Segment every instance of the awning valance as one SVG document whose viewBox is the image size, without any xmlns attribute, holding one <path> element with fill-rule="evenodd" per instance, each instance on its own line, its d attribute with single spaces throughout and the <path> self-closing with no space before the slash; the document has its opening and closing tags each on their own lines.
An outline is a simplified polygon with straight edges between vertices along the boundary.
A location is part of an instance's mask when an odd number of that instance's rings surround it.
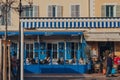
<svg viewBox="0 0 120 80">
<path fill-rule="evenodd" d="M 64 32 L 32 32 L 28 31 L 30 32 L 24 32 L 24 35 L 43 35 L 47 36 L 52 35 L 82 35 L 84 33 L 82 32 L 66 32 L 68 31 Z M 7 34 L 8 36 L 19 35 L 19 32 L 7 32 Z M 0 35 L 4 35 L 6 33 L 4 32 L 0 32 Z"/>
</svg>

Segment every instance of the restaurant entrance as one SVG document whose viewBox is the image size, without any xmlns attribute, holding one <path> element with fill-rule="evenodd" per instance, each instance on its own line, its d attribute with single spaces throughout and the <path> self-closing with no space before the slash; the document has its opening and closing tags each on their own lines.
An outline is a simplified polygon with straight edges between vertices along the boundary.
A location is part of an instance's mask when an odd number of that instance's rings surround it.
<svg viewBox="0 0 120 80">
<path fill-rule="evenodd" d="M 100 42 L 99 44 L 98 42 L 99 50 L 99 54 L 101 58 L 102 59 L 110 53 L 113 53 L 114 51 L 114 43 L 112 42 Z"/>
</svg>

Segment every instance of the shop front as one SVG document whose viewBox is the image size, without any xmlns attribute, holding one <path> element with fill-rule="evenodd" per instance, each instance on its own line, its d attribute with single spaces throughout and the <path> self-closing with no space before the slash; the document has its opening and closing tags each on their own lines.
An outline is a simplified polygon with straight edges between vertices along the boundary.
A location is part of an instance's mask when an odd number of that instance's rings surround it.
<svg viewBox="0 0 120 80">
<path fill-rule="evenodd" d="M 21 40 L 21 43 L 25 42 L 24 49 L 24 66 L 25 72 L 34 73 L 69 73 L 73 72 L 78 73 L 85 73 L 87 69 L 86 64 L 88 57 L 92 56 L 91 55 L 91 53 L 97 57 L 97 59 L 102 57 L 103 58 L 104 51 L 108 49 L 110 50 L 112 49 L 113 51 L 113 48 L 109 47 L 110 45 L 108 44 L 105 46 L 100 43 L 100 45 L 99 46 L 99 42 L 105 42 L 106 43 L 108 41 L 119 41 L 118 36 L 116 36 L 116 34 L 119 35 L 119 33 L 114 31 L 115 32 L 110 32 L 113 31 L 113 28 L 118 28 L 120 27 L 119 23 L 119 18 L 93 18 L 95 17 L 91 18 L 71 18 L 67 17 L 61 18 L 45 18 L 42 17 L 38 18 L 22 18 L 21 21 L 21 26 L 22 30 L 21 32 L 27 35 L 37 35 L 36 34 L 40 37 L 36 40 L 34 40 L 30 43 L 29 44 L 25 36 L 21 38 L 25 40 Z M 87 37 L 84 40 L 83 35 L 83 34 L 80 34 L 81 31 L 86 33 L 84 34 Z M 91 44 L 90 47 L 88 44 L 86 48 L 86 45 L 85 40 Z M 31 39 L 35 39 L 33 38 L 35 37 L 31 36 Z M 29 32 L 24 32 L 24 30 L 27 31 Z M 38 31 L 40 31 L 39 35 L 38 32 Z M 116 20 L 118 21 L 114 21 L 114 19 Z M 28 31 L 32 31 L 31 33 Z M 112 37 L 110 36 L 114 36 L 114 38 Z M 23 50 L 20 51 L 23 52 Z M 77 36 L 76 34 L 77 32 Z"/>
</svg>

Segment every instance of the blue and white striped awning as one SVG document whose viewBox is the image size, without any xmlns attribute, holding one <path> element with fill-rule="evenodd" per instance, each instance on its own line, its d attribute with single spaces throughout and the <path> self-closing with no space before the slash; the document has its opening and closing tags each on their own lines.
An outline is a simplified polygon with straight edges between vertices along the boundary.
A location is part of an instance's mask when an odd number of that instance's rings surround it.
<svg viewBox="0 0 120 80">
<path fill-rule="evenodd" d="M 35 28 L 119 28 L 120 26 L 120 19 L 118 18 L 110 18 L 110 19 L 108 18 L 104 19 L 98 18 L 90 19 L 92 18 L 88 19 L 90 18 L 85 19 L 87 18 L 83 19 L 82 18 L 78 19 L 72 19 L 66 18 L 68 19 L 21 19 L 21 26 L 28 29 Z"/>
</svg>

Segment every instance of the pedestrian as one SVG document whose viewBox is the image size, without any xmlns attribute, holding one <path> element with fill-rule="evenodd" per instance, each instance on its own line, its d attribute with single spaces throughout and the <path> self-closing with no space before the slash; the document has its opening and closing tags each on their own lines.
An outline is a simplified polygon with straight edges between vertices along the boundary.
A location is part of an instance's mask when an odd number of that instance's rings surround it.
<svg viewBox="0 0 120 80">
<path fill-rule="evenodd" d="M 102 68 L 103 70 L 102 71 L 105 76 L 106 74 L 107 64 L 106 57 L 104 57 L 102 63 Z"/>
<path fill-rule="evenodd" d="M 17 54 L 13 54 L 13 56 L 11 58 L 11 68 L 12 74 L 14 78 L 14 80 L 16 80 L 17 70 Z"/>
<path fill-rule="evenodd" d="M 110 74 L 112 77 L 112 69 L 113 63 L 112 54 L 110 53 L 107 58 L 107 68 L 106 77 L 110 77 Z"/>
<path fill-rule="evenodd" d="M 89 58 L 88 61 L 88 67 L 87 65 L 88 69 L 88 73 L 90 74 L 93 73 L 93 62 L 91 58 Z"/>
</svg>

